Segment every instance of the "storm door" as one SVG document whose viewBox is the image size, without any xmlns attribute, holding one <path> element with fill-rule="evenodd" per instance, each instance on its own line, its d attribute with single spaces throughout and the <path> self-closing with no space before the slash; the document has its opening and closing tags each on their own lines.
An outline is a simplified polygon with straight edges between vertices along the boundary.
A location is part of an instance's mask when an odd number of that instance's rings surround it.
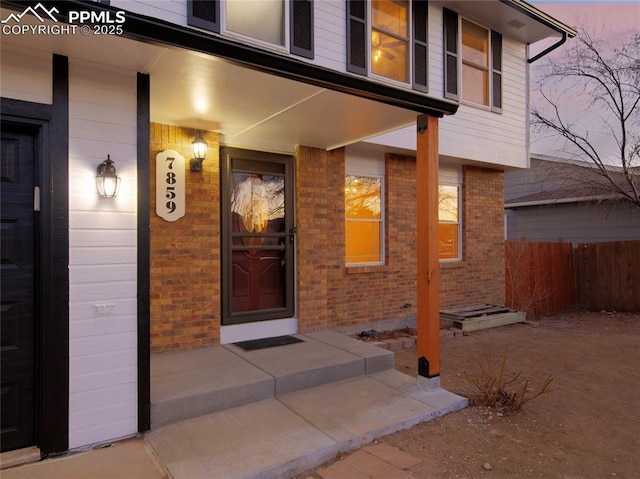
<svg viewBox="0 0 640 479">
<path fill-rule="evenodd" d="M 293 157 L 231 148 L 222 148 L 221 153 L 222 257 L 222 324 L 226 325 L 273 319 L 294 317 L 294 266 L 295 230 L 293 200 Z"/>
</svg>

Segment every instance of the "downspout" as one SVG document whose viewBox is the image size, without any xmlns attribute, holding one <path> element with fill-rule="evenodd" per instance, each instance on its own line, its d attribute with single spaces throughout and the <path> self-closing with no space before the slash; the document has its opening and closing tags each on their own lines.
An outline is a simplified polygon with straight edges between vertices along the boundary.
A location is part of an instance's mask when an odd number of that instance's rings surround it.
<svg viewBox="0 0 640 479">
<path fill-rule="evenodd" d="M 526 105 L 527 109 L 526 120 L 526 169 L 530 168 L 531 136 L 531 92 L 531 72 L 530 61 L 526 65 L 526 72 L 525 70 L 527 88 L 526 89 Z M 527 58 L 530 52 L 530 46 L 528 43 L 526 47 Z M 506 222 L 506 215 L 505 220 Z M 506 235 L 506 228 L 505 233 Z"/>
<path fill-rule="evenodd" d="M 565 43 L 568 37 L 566 32 L 562 32 L 562 38 L 556 43 L 552 45 L 543 51 L 539 53 L 532 58 L 531 58 L 526 61 L 530 64 L 534 62 L 556 49 Z"/>
</svg>

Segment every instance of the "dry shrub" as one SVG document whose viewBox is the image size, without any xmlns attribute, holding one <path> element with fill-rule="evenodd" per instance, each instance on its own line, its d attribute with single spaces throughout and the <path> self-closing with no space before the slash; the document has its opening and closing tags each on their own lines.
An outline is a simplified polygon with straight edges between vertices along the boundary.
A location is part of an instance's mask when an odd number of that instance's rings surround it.
<svg viewBox="0 0 640 479">
<path fill-rule="evenodd" d="M 529 393 L 529 379 L 520 380 L 522 371 L 507 377 L 506 368 L 508 348 L 506 347 L 498 370 L 496 372 L 496 361 L 488 360 L 484 362 L 478 361 L 480 371 L 477 376 L 469 376 L 465 371 L 465 377 L 479 390 L 479 394 L 471 398 L 471 404 L 488 407 L 507 415 L 519 410 L 528 402 L 535 398 L 552 391 L 551 387 L 552 377 L 547 378 L 537 392 Z"/>
</svg>

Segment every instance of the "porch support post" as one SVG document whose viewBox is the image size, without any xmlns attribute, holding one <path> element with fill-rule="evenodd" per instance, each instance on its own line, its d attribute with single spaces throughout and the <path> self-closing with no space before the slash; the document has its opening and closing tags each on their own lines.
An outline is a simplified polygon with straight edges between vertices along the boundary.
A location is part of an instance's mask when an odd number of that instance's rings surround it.
<svg viewBox="0 0 640 479">
<path fill-rule="evenodd" d="M 417 150 L 416 161 L 417 195 L 416 221 L 417 225 L 417 327 L 418 385 L 428 390 L 440 388 L 439 284 L 438 231 L 439 222 L 438 217 L 438 117 L 423 114 L 417 117 Z"/>
</svg>

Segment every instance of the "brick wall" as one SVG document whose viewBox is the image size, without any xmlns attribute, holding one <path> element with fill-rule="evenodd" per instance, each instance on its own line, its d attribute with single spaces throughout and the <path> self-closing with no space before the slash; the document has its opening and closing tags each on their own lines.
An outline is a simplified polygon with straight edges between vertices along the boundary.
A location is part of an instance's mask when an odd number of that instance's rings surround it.
<svg viewBox="0 0 640 479">
<path fill-rule="evenodd" d="M 189 161 L 192 156 L 192 143 L 196 130 L 151 123 L 150 177 L 151 189 L 150 235 L 151 281 L 151 351 L 156 352 L 191 348 L 219 342 L 220 312 L 220 245 L 219 222 L 219 146 L 217 133 L 203 133 L 208 149 L 202 172 L 190 172 Z M 156 176 L 155 160 L 158 153 L 168 149 L 173 149 L 185 157 L 186 215 L 175 222 L 168 222 L 156 215 Z"/>
<path fill-rule="evenodd" d="M 386 265 L 380 266 L 346 269 L 344 257 L 344 149 L 328 152 L 306 148 L 304 157 L 299 150 L 297 169 L 298 266 L 298 318 L 300 331 L 340 327 L 391 319 L 411 318 L 415 316 L 415 161 L 411 158 L 388 156 L 386 162 Z"/>
<path fill-rule="evenodd" d="M 306 148 L 299 150 L 297 162 L 298 274 L 298 317 L 300 331 L 349 326 L 384 320 L 414 318 L 416 314 L 416 273 L 415 218 L 416 206 L 415 159 L 409 156 L 386 155 L 386 264 L 382 266 L 346 269 L 344 259 L 344 150 L 328 152 Z M 481 302 L 504 304 L 503 211 L 503 173 L 495 170 L 465 167 L 463 193 L 463 262 L 443 264 L 441 268 L 441 307 L 445 308 Z"/>
<path fill-rule="evenodd" d="M 458 263 L 442 263 L 440 277 L 441 309 L 449 308 L 479 303 L 504 304 L 505 299 L 504 232 L 504 174 L 500 171 L 468 166 L 463 168 L 463 261 Z"/>
<path fill-rule="evenodd" d="M 386 223 L 386 265 L 361 268 L 346 268 L 344 258 L 344 150 L 327 151 L 301 146 L 296 151 L 297 283 L 297 316 L 301 332 L 395 319 L 407 319 L 416 317 L 416 266 L 415 225 L 416 197 L 415 158 L 387 154 L 385 187 Z M 190 348 L 219 342 L 220 316 L 219 150 L 217 134 L 207 133 L 205 137 L 209 147 L 202 173 L 190 173 L 188 165 L 195 131 L 165 125 L 151 124 L 151 323 L 153 352 Z M 503 173 L 492 170 L 465 166 L 463 192 L 463 262 L 444 264 L 441 268 L 441 307 L 446 308 L 480 302 L 504 303 L 503 213 Z M 167 222 L 155 214 L 155 155 L 165 149 L 174 149 L 186 158 L 186 216 L 175 222 Z"/>
</svg>

